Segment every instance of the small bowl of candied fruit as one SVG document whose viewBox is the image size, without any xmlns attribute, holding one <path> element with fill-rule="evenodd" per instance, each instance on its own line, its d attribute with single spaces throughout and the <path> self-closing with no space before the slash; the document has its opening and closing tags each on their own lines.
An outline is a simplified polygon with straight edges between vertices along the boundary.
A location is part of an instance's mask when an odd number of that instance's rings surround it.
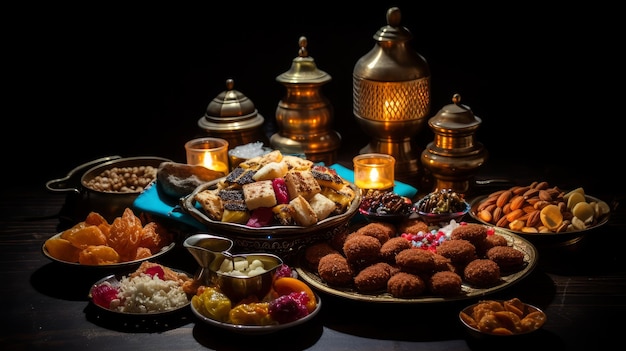
<svg viewBox="0 0 626 351">
<path fill-rule="evenodd" d="M 547 320 L 546 314 L 539 308 L 523 302 L 517 298 L 513 298 L 508 300 L 482 300 L 463 309 L 459 313 L 459 318 L 462 324 L 467 330 L 471 336 L 479 338 L 492 337 L 502 337 L 524 335 L 534 332 L 541 328 Z"/>
<path fill-rule="evenodd" d="M 409 217 L 413 213 L 412 208 L 412 203 L 411 199 L 389 191 L 375 190 L 369 189 L 363 192 L 361 203 L 359 209 L 359 213 L 369 219 L 374 221 L 393 222 L 398 222 L 405 218 Z"/>
<path fill-rule="evenodd" d="M 426 223 L 431 224 L 449 223 L 452 220 L 460 221 L 469 211 L 471 207 L 469 203 L 465 200 L 463 195 L 455 192 L 450 189 L 442 189 L 430 193 L 422 198 L 414 204 L 413 209 Z"/>
</svg>

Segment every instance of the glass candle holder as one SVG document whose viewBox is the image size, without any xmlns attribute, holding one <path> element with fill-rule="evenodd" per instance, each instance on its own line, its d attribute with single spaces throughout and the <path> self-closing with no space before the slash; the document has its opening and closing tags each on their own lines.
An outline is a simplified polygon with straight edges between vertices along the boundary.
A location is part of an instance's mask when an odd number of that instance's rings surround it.
<svg viewBox="0 0 626 351">
<path fill-rule="evenodd" d="M 185 145 L 186 152 L 187 164 L 192 165 L 200 165 L 212 170 L 222 172 L 226 175 L 229 171 L 228 148 L 229 144 L 227 140 L 219 138 L 208 137 L 189 140 Z"/>
<path fill-rule="evenodd" d="M 394 178 L 395 158 L 389 154 L 370 153 L 368 154 L 362 154 L 353 158 L 354 178 L 355 185 L 361 189 L 389 190 L 394 188 Z"/>
</svg>

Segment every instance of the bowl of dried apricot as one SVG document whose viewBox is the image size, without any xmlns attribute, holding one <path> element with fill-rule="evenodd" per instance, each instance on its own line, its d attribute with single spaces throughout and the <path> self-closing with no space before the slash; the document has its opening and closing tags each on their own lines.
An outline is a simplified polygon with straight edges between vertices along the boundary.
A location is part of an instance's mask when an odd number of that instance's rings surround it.
<svg viewBox="0 0 626 351">
<path fill-rule="evenodd" d="M 541 328 L 547 320 L 546 314 L 539 308 L 523 302 L 517 298 L 513 298 L 508 300 L 482 300 L 465 308 L 459 312 L 459 319 L 470 335 L 480 338 L 490 336 L 508 336 L 523 335 L 531 333 Z"/>
</svg>

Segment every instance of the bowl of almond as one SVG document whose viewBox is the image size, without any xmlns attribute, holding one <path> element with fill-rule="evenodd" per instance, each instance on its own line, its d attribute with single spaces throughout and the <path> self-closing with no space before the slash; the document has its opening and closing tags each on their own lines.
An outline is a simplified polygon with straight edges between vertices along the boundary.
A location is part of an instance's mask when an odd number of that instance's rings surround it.
<svg viewBox="0 0 626 351">
<path fill-rule="evenodd" d="M 349 222 L 358 211 L 362 195 L 356 186 L 340 177 L 332 168 L 316 165 L 311 161 L 296 156 L 284 155 L 277 149 L 267 154 L 249 159 L 239 164 L 226 176 L 201 185 L 190 194 L 180 199 L 181 208 L 212 231 L 233 240 L 235 250 L 272 253 L 280 255 L 284 258 L 315 242 L 328 239 L 338 233 L 348 230 Z"/>
<path fill-rule="evenodd" d="M 587 233 L 602 226 L 608 222 L 611 213 L 611 209 L 607 202 L 585 193 L 582 187 L 567 191 L 551 185 L 545 182 L 534 182 L 525 186 L 515 186 L 505 189 L 498 190 L 486 195 L 476 197 L 470 201 L 470 216 L 476 220 L 484 224 L 502 228 L 526 238 L 537 244 L 571 244 L 577 242 Z"/>
</svg>

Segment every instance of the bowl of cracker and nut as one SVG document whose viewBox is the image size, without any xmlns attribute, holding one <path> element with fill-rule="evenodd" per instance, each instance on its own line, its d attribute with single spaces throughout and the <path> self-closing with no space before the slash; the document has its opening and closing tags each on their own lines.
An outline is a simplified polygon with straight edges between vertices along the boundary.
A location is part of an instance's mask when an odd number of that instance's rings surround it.
<svg viewBox="0 0 626 351">
<path fill-rule="evenodd" d="M 289 257 L 302 248 L 315 242 L 327 239 L 348 229 L 349 222 L 357 212 L 361 201 L 361 194 L 355 185 L 338 176 L 332 168 L 315 164 L 308 160 L 296 156 L 286 155 L 276 150 L 267 154 L 244 161 L 226 176 L 201 185 L 180 201 L 181 209 L 210 229 L 234 241 L 236 249 L 248 252 L 267 252 Z"/>
</svg>

